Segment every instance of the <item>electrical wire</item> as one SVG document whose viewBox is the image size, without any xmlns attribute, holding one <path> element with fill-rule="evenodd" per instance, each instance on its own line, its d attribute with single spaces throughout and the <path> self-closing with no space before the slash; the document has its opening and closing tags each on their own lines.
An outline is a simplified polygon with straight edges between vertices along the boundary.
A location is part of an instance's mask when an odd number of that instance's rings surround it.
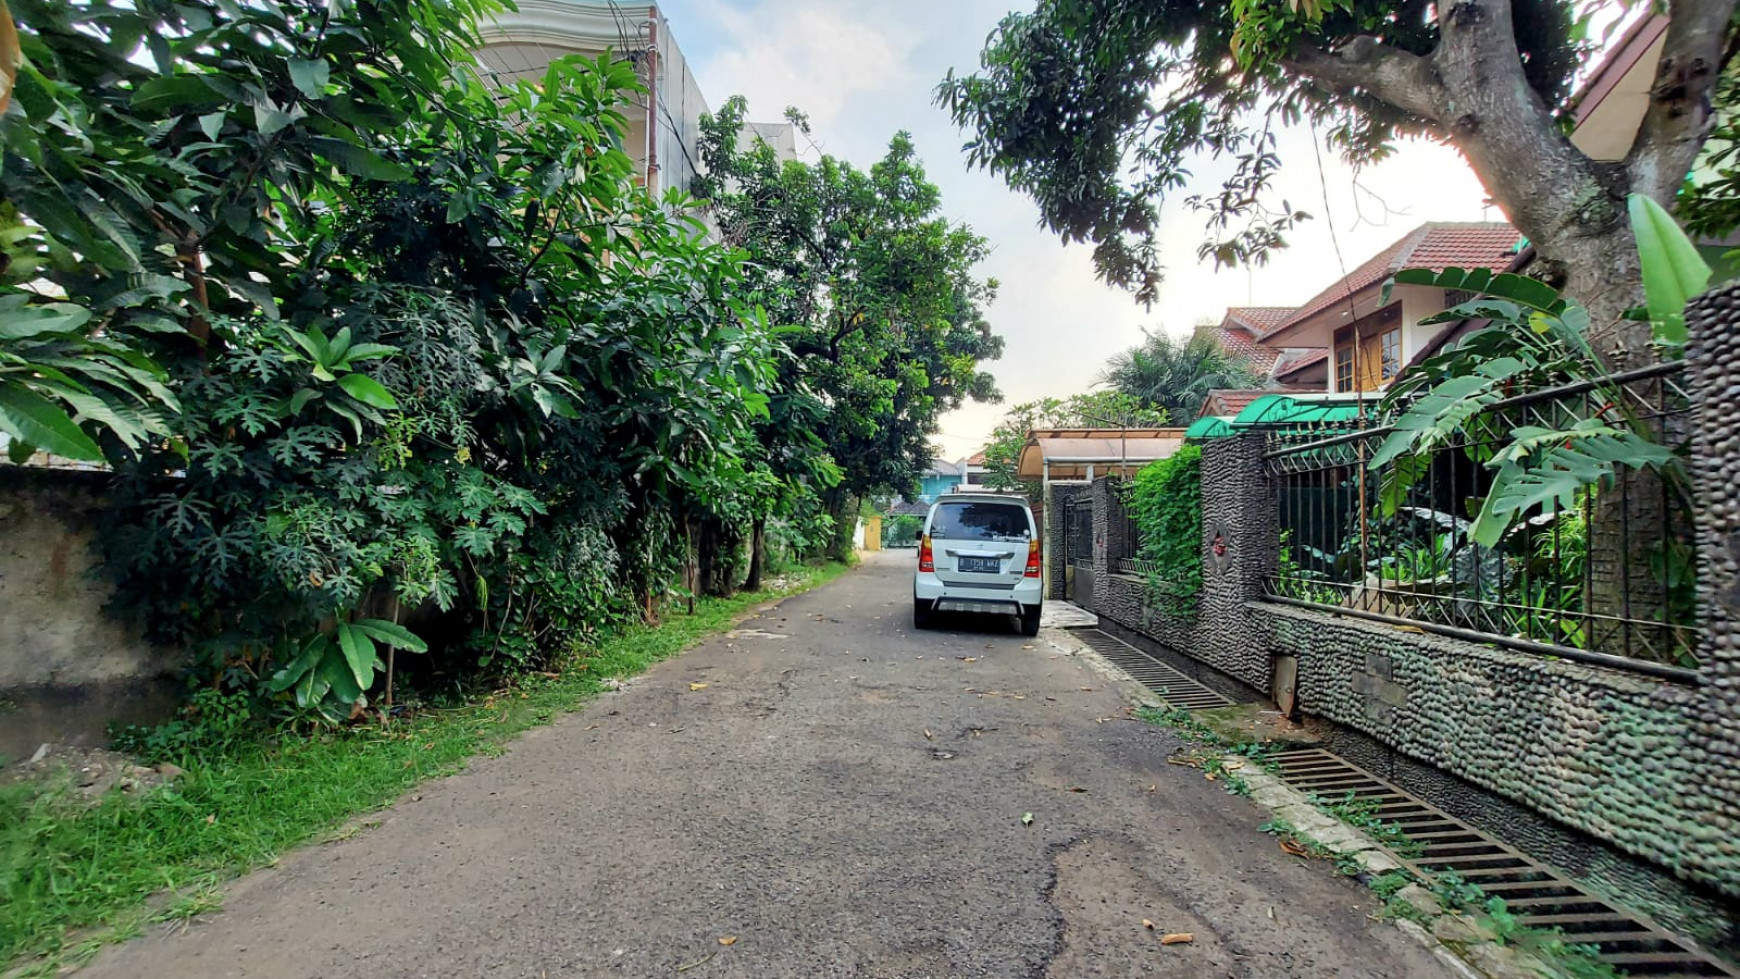
<svg viewBox="0 0 1740 979">
<path fill-rule="evenodd" d="M 1329 231 L 1341 276 L 1341 283 L 1346 291 L 1347 311 L 1351 330 L 1353 371 L 1357 412 L 1360 418 L 1365 418 L 1364 391 L 1359 387 L 1360 365 L 1360 346 L 1356 310 L 1351 283 L 1347 281 L 1348 272 L 1333 216 L 1315 117 L 1309 117 L 1311 140 L 1317 167 L 1324 210 L 1325 223 Z M 1336 369 L 1334 350 L 1334 331 L 1330 330 L 1330 370 L 1332 377 Z"/>
</svg>

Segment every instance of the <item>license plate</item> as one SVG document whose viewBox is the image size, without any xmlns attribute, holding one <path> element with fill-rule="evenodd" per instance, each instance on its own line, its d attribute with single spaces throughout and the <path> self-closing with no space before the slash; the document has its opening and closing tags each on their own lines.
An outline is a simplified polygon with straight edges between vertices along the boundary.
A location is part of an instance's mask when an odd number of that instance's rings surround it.
<svg viewBox="0 0 1740 979">
<path fill-rule="evenodd" d="M 962 556 L 957 559 L 957 570 L 961 572 L 976 573 L 997 573 L 1000 569 L 1000 563 L 998 559 L 993 557 L 980 557 Z"/>
</svg>

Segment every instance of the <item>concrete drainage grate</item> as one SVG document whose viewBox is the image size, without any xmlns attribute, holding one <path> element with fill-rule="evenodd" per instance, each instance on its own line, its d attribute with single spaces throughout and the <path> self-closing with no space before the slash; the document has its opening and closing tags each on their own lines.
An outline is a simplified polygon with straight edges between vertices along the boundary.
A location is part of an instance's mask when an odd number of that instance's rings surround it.
<svg viewBox="0 0 1740 979">
<path fill-rule="evenodd" d="M 1596 946 L 1603 961 L 1629 975 L 1659 977 L 1740 977 L 1740 972 L 1699 950 L 1695 944 L 1666 932 L 1643 916 L 1594 895 L 1552 869 L 1321 748 L 1299 748 L 1275 755 L 1282 779 L 1299 790 L 1332 802 L 1352 793 L 1358 799 L 1376 801 L 1375 817 L 1395 826 L 1421 848 L 1418 857 L 1395 857 L 1421 874 L 1454 872 L 1489 895 L 1503 898 L 1509 910 L 1526 926 L 1561 929 L 1572 942 Z"/>
<path fill-rule="evenodd" d="M 1230 699 L 1199 683 L 1167 664 L 1099 629 L 1081 629 L 1071 631 L 1088 646 L 1175 707 L 1187 710 L 1224 707 L 1233 703 Z"/>
</svg>

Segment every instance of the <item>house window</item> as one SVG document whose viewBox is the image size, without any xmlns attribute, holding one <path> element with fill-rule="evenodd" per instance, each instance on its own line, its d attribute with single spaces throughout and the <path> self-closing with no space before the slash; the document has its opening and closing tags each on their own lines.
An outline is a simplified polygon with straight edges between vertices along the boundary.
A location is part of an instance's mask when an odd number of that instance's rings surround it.
<svg viewBox="0 0 1740 979">
<path fill-rule="evenodd" d="M 1335 352 L 1335 390 L 1339 392 L 1345 392 L 1353 390 L 1354 375 L 1354 352 L 1351 344 L 1344 345 L 1338 340 Z"/>
<path fill-rule="evenodd" d="M 1402 365 L 1401 350 L 1401 309 L 1399 303 L 1393 303 L 1359 321 L 1334 332 L 1334 349 L 1337 391 L 1370 391 L 1378 388 L 1399 374 Z"/>
</svg>

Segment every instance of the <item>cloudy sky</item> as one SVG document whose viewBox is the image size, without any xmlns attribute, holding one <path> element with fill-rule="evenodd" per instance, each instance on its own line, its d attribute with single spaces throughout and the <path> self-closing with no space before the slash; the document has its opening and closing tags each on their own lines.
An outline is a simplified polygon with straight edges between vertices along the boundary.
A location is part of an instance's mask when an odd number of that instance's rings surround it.
<svg viewBox="0 0 1740 979">
<path fill-rule="evenodd" d="M 951 220 L 965 222 L 991 242 L 994 251 L 982 271 L 1003 284 L 988 319 L 1008 343 L 1003 359 L 991 365 L 1008 404 L 1087 390 L 1109 356 L 1140 341 L 1143 328 L 1182 333 L 1204 318 L 1218 319 L 1228 305 L 1288 305 L 1302 302 L 1342 275 L 1336 244 L 1347 267 L 1355 266 L 1425 220 L 1502 220 L 1461 158 L 1446 147 L 1421 143 L 1358 175 L 1326 153 L 1320 173 L 1308 130 L 1289 133 L 1280 146 L 1286 166 L 1276 191 L 1317 218 L 1292 235 L 1293 247 L 1263 268 L 1216 271 L 1194 257 L 1204 233 L 1199 219 L 1175 206 L 1163 214 L 1164 254 L 1169 274 L 1158 304 L 1150 310 L 1095 280 L 1087 247 L 1067 247 L 1038 225 L 1035 204 L 986 173 L 967 169 L 960 148 L 964 139 L 930 96 L 947 69 L 972 70 L 987 35 L 1012 8 L 1032 9 L 1031 0 L 660 0 L 661 7 L 710 104 L 737 93 L 747 96 L 752 118 L 778 120 L 788 104 L 809 113 L 820 150 L 866 167 L 881 155 L 894 131 L 910 131 Z M 972 404 L 946 417 L 936 441 L 952 459 L 979 449 L 1004 407 Z M 1212 160 L 1197 168 L 1207 186 L 1215 170 Z"/>
</svg>

